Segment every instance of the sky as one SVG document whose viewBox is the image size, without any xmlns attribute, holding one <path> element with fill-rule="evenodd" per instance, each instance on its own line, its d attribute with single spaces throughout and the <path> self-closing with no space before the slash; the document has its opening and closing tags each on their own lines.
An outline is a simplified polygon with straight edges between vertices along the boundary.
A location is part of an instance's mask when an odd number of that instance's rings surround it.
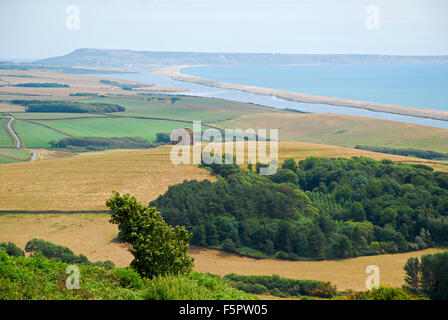
<svg viewBox="0 0 448 320">
<path fill-rule="evenodd" d="M 351 53 L 417 55 L 429 55 L 448 54 L 448 0 L 218 0 L 0 0 L 0 58 L 35 59 L 63 55 L 79 48 L 123 49 L 157 51 L 234 52 L 304 53 L 322 54 Z"/>
</svg>

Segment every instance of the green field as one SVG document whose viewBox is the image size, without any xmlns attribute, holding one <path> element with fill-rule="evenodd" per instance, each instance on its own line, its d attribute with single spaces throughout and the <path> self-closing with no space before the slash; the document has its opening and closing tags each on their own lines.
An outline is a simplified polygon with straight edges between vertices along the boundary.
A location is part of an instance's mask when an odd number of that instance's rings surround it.
<svg viewBox="0 0 448 320">
<path fill-rule="evenodd" d="M 58 140 L 68 137 L 61 133 L 39 125 L 27 122 L 21 121 L 15 121 L 15 127 L 17 132 L 20 136 L 24 142 L 25 146 L 29 148 L 43 148 L 50 147 L 49 141 L 54 140 Z"/>
<path fill-rule="evenodd" d="M 97 102 L 118 104 L 126 108 L 125 112 L 116 113 L 117 115 L 153 117 L 180 120 L 187 120 L 191 121 L 196 120 L 211 123 L 219 121 L 234 119 L 245 114 L 260 112 L 270 112 L 272 109 L 244 103 L 208 98 L 186 97 L 177 97 L 181 99 L 174 102 L 171 101 L 172 96 L 154 95 L 155 96 L 133 97 L 128 97 L 109 99 L 97 99 L 89 100 L 89 102 Z"/>
<path fill-rule="evenodd" d="M 177 128 L 191 127 L 193 124 L 179 122 L 158 120 L 132 119 L 126 118 L 108 118 L 104 119 L 61 120 L 55 121 L 39 121 L 39 122 L 77 137 L 135 137 L 137 136 L 142 137 L 150 141 L 155 141 L 157 133 L 170 133 Z"/>
<path fill-rule="evenodd" d="M 13 116 L 17 119 L 31 119 L 29 120 L 38 119 L 54 119 L 71 118 L 92 117 L 103 117 L 103 115 L 100 115 L 88 113 L 52 113 L 48 112 L 44 113 L 30 112 L 22 112 L 20 113 L 12 113 L 12 117 Z"/>
<path fill-rule="evenodd" d="M 0 156 L 0 164 L 5 164 L 19 162 L 19 160 L 15 160 L 13 159 Z"/>
<path fill-rule="evenodd" d="M 28 150 L 11 148 L 0 148 L 0 156 L 12 157 L 18 160 L 22 160 L 24 161 L 28 160 L 31 154 L 32 153 Z"/>
<path fill-rule="evenodd" d="M 9 120 L 7 119 L 0 119 L 0 146 L 3 147 L 8 147 L 13 146 L 13 143 L 10 136 L 7 131 L 5 126 Z"/>
</svg>

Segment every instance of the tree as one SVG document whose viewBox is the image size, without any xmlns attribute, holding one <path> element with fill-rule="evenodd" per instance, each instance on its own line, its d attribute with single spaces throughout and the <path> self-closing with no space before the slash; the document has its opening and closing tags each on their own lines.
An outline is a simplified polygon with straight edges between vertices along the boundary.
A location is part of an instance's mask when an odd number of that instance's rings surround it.
<svg viewBox="0 0 448 320">
<path fill-rule="evenodd" d="M 298 178 L 296 174 L 294 172 L 289 169 L 279 169 L 275 174 L 270 177 L 272 181 L 273 181 L 277 183 L 290 183 L 297 184 L 298 182 Z"/>
<path fill-rule="evenodd" d="M 432 255 L 430 254 L 422 256 L 420 266 L 422 283 L 422 287 L 423 293 L 431 299 L 436 300 L 448 300 L 448 251 L 443 253 L 439 253 Z"/>
<path fill-rule="evenodd" d="M 228 238 L 226 238 L 222 243 L 223 250 L 230 252 L 237 252 L 237 250 L 234 243 L 232 239 Z"/>
<path fill-rule="evenodd" d="M 287 159 L 283 162 L 281 169 L 288 169 L 294 172 L 296 172 L 298 168 L 298 166 L 295 160 L 291 158 Z"/>
<path fill-rule="evenodd" d="M 117 192 L 113 192 L 113 196 L 106 201 L 106 205 L 110 208 L 112 212 L 110 222 L 122 227 L 122 239 L 130 244 L 129 250 L 135 258 L 131 263 L 131 267 L 138 272 L 144 277 L 152 278 L 156 276 L 161 276 L 169 274 L 182 274 L 191 271 L 193 266 L 193 260 L 188 253 L 189 242 L 193 236 L 183 227 L 178 226 L 174 227 L 168 225 L 161 216 L 155 207 L 145 207 L 134 197 L 127 194 L 122 196 Z"/>
<path fill-rule="evenodd" d="M 166 143 L 170 143 L 170 135 L 166 133 L 157 133 L 156 136 L 156 142 Z"/>
<path fill-rule="evenodd" d="M 423 255 L 420 263 L 418 258 L 410 258 L 404 267 L 406 273 L 405 280 L 407 284 L 404 288 L 413 293 L 422 294 L 434 300 L 448 300 L 448 251 L 442 253 Z"/>
<path fill-rule="evenodd" d="M 362 221 L 366 220 L 366 215 L 363 207 L 361 203 L 359 202 L 354 202 L 351 206 L 350 210 L 351 212 L 351 216 L 354 221 L 362 222 Z"/>
<path fill-rule="evenodd" d="M 404 286 L 404 289 L 414 294 L 418 294 L 420 292 L 421 288 L 420 270 L 420 266 L 419 259 L 417 258 L 409 258 L 407 262 L 404 267 L 404 269 L 406 273 L 405 278 L 406 286 Z"/>
</svg>

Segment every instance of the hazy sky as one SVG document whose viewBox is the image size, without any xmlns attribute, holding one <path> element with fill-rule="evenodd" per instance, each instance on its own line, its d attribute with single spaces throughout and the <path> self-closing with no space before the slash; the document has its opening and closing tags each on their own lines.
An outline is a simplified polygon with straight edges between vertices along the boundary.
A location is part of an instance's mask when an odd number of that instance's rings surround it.
<svg viewBox="0 0 448 320">
<path fill-rule="evenodd" d="M 448 54 L 448 0 L 201 0 L 0 0 L 0 58 L 40 58 L 62 55 L 78 48 L 103 48 L 163 51 L 240 52 L 317 53 L 439 54 Z M 73 14 L 66 14 L 66 7 L 74 4 L 79 10 L 79 29 L 70 29 L 65 25 L 68 18 L 70 28 L 78 26 Z"/>
</svg>

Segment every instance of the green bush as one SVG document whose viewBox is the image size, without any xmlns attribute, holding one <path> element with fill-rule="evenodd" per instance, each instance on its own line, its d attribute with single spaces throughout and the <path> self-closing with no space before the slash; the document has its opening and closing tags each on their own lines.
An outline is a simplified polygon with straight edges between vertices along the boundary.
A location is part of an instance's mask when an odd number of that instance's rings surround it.
<svg viewBox="0 0 448 320">
<path fill-rule="evenodd" d="M 54 244 L 50 242 L 40 239 L 34 239 L 29 241 L 28 241 L 25 247 L 25 251 L 31 253 L 31 255 L 41 254 L 45 257 L 52 260 L 73 264 L 79 263 L 92 264 L 84 254 L 76 255 L 74 252 L 68 248 L 63 246 Z M 112 261 L 108 260 L 104 262 L 96 262 L 95 264 L 102 267 L 107 269 L 111 269 L 114 265 Z"/>
<path fill-rule="evenodd" d="M 1 244 L 0 242 L 0 249 L 1 249 L 5 250 L 8 255 L 13 256 L 19 256 L 24 257 L 25 255 L 24 251 L 16 245 L 15 244 L 10 242 L 6 243 L 2 242 Z"/>
<path fill-rule="evenodd" d="M 238 290 L 228 285 L 219 278 L 209 275 L 194 272 L 187 276 L 175 276 L 169 275 L 162 277 L 155 277 L 148 282 L 144 291 L 144 298 L 148 300 L 230 300 L 228 299 L 239 300 L 257 299 L 253 296 Z"/>
<path fill-rule="evenodd" d="M 228 274 L 223 278 L 226 280 L 234 287 L 246 292 L 256 294 L 267 294 L 281 297 L 304 296 L 312 296 L 326 298 L 332 298 L 336 293 L 336 288 L 331 283 L 322 281 L 312 280 L 298 280 L 279 277 L 278 275 L 266 276 L 248 276 L 233 274 Z"/>
<path fill-rule="evenodd" d="M 141 277 L 135 270 L 128 268 L 124 268 L 120 269 L 116 269 L 115 271 L 118 275 L 120 279 L 120 284 L 122 287 L 134 289 L 140 289 L 143 285 L 143 281 Z"/>
<path fill-rule="evenodd" d="M 397 288 L 380 286 L 380 289 L 373 289 L 361 294 L 357 300 L 421 300 L 421 298 L 408 293 L 401 289 Z"/>
</svg>

